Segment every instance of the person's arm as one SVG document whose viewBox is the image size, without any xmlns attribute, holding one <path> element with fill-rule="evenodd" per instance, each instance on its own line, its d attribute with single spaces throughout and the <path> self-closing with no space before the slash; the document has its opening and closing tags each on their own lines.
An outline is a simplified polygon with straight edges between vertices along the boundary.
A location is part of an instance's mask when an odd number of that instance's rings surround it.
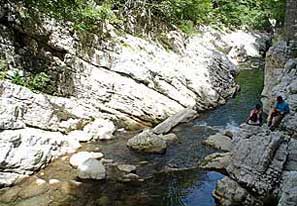
<svg viewBox="0 0 297 206">
<path fill-rule="evenodd" d="M 252 110 L 249 115 L 247 119 L 246 118 L 246 122 L 247 124 L 250 119 L 253 113 L 253 110 Z"/>
<path fill-rule="evenodd" d="M 289 105 L 287 103 L 284 108 L 284 110 L 283 115 L 288 114 L 290 111 Z"/>
</svg>

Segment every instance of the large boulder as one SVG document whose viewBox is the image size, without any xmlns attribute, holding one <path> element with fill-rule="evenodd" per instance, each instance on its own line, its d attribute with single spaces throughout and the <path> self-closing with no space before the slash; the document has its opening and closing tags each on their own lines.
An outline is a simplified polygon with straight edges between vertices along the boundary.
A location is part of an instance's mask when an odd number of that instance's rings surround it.
<svg viewBox="0 0 297 206">
<path fill-rule="evenodd" d="M 153 133 L 153 132 L 149 130 L 145 130 L 145 131 L 128 140 L 127 145 L 128 147 L 132 149 L 140 152 L 151 153 L 164 153 L 166 150 L 167 146 L 166 141 L 161 138 L 157 135 Z"/>
</svg>

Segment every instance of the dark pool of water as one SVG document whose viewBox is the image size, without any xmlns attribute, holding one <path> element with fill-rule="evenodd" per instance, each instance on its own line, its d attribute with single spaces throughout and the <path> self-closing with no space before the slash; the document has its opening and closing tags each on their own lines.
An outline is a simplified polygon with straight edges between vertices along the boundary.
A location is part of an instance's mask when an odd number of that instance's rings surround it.
<svg viewBox="0 0 297 206">
<path fill-rule="evenodd" d="M 227 128 L 232 129 L 238 127 L 241 123 L 245 121 L 247 115 L 254 105 L 259 102 L 261 92 L 263 85 L 263 72 L 258 70 L 253 70 L 249 71 L 242 71 L 237 79 L 238 82 L 241 86 L 241 92 L 235 98 L 230 100 L 227 104 L 207 113 L 203 114 L 196 120 L 192 122 L 178 126 L 174 131 L 179 138 L 179 143 L 170 146 L 165 155 L 147 155 L 135 153 L 127 149 L 125 143 L 132 134 L 120 134 L 119 139 L 106 143 L 103 148 L 103 152 L 107 157 L 122 163 L 129 163 L 137 165 L 144 161 L 149 162 L 144 166 L 139 167 L 138 174 L 149 178 L 143 183 L 135 185 L 128 185 L 116 183 L 112 184 L 106 184 L 102 190 L 102 186 L 92 186 L 93 191 L 89 201 L 85 202 L 84 205 L 107 205 L 111 206 L 115 205 L 128 206 L 214 206 L 215 202 L 211 194 L 214 189 L 216 184 L 223 176 L 217 172 L 202 171 L 197 168 L 199 162 L 207 155 L 215 151 L 200 143 L 210 135 L 215 134 L 218 130 Z M 163 172 L 169 169 L 176 169 L 191 168 L 193 169 L 171 172 Z"/>
</svg>

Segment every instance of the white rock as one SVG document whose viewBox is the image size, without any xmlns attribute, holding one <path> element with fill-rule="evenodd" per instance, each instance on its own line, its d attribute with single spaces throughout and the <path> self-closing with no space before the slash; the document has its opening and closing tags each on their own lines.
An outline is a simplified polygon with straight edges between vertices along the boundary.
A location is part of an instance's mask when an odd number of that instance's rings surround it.
<svg viewBox="0 0 297 206">
<path fill-rule="evenodd" d="M 27 129 L 11 130 L 6 130 L 1 132 L 0 147 L 1 152 L 0 155 L 0 164 L 6 166 L 0 168 L 0 175 L 2 174 L 6 176 L 6 178 L 0 178 L 0 184 L 3 184 L 7 186 L 14 183 L 14 180 L 8 180 L 11 178 L 16 180 L 20 176 L 33 174 L 35 171 L 39 170 L 48 164 L 51 160 L 56 158 L 67 153 L 71 153 L 81 146 L 79 144 L 77 141 L 69 139 L 64 135 L 60 133 L 56 132 L 49 132 L 41 130 L 36 129 L 26 128 Z"/>
<path fill-rule="evenodd" d="M 98 140 L 96 139 L 103 140 L 113 139 L 113 134 L 116 129 L 115 125 L 111 121 L 103 119 L 96 119 L 96 120 L 85 127 L 84 130 L 93 140 Z"/>
<path fill-rule="evenodd" d="M 102 162 L 92 158 L 86 159 L 83 163 L 78 166 L 79 173 L 79 177 L 83 179 L 94 179 L 98 180 L 105 179 L 106 175 L 106 171 L 104 166 L 102 163 Z"/>
<path fill-rule="evenodd" d="M 39 186 L 46 183 L 47 182 L 43 179 L 39 178 L 36 179 L 36 184 Z"/>
<path fill-rule="evenodd" d="M 50 179 L 49 182 L 50 185 L 57 184 L 61 182 L 60 180 L 54 179 Z"/>
<path fill-rule="evenodd" d="M 198 116 L 197 112 L 191 109 L 185 109 L 181 111 L 170 117 L 155 127 L 152 131 L 156 134 L 165 134 L 169 132 L 172 128 L 181 123 L 187 122 L 194 119 L 194 118 Z"/>
<path fill-rule="evenodd" d="M 104 155 L 103 154 L 99 152 L 100 153 L 88 152 L 80 152 L 78 153 L 77 153 L 71 156 L 70 160 L 69 161 L 71 166 L 73 166 L 75 168 L 79 167 L 82 163 L 91 158 L 95 159 L 99 159 L 103 158 Z"/>
<path fill-rule="evenodd" d="M 210 136 L 205 140 L 202 142 L 205 144 L 216 149 L 223 150 L 221 151 L 226 151 L 228 152 L 232 150 L 232 142 L 231 138 L 220 133 L 217 133 L 217 134 Z"/>
</svg>

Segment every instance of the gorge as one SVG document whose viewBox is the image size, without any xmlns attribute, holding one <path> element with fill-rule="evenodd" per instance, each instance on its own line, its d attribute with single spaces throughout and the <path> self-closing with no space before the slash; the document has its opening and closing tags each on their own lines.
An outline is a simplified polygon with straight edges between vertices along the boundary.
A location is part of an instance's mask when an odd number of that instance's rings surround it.
<svg viewBox="0 0 297 206">
<path fill-rule="evenodd" d="M 271 34 L 225 29 L 200 25 L 197 33 L 189 36 L 177 28 L 164 27 L 158 38 L 150 38 L 150 33 L 146 36 L 122 31 L 111 23 L 103 24 L 100 33 L 77 31 L 71 27 L 71 23 L 62 24 L 46 17 L 33 20 L 24 14 L 26 9 L 14 1 L 5 1 L 0 7 L 0 46 L 1 68 L 0 147 L 0 184 L 4 189 L 0 190 L 0 206 L 43 205 L 190 205 L 211 206 L 215 203 L 211 196 L 212 190 L 219 205 L 296 205 L 296 192 L 294 184 L 296 169 L 295 151 L 296 121 L 296 43 L 296 6 L 295 1 L 287 1 L 286 39 L 271 46 Z M 283 95 L 293 111 L 283 121 L 280 130 L 271 133 L 265 125 L 259 128 L 245 125 L 239 126 L 244 120 L 248 112 L 261 98 L 266 112 L 276 95 Z M 216 151 L 202 144 L 206 137 L 219 133 L 226 133 L 230 129 L 233 137 L 226 166 L 222 169 L 225 176 L 214 172 L 200 171 L 199 164 L 204 157 Z M 262 85 L 261 58 L 266 55 L 264 89 L 261 96 Z M 142 28 L 134 22 L 140 21 L 131 17 L 129 27 L 135 30 Z M 166 119 L 171 121 L 164 126 Z"/>
</svg>

